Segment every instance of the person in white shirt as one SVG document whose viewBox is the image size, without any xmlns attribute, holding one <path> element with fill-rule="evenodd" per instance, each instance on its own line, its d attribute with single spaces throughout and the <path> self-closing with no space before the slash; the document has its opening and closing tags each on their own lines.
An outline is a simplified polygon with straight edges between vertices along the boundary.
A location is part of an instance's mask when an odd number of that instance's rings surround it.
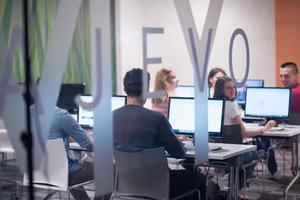
<svg viewBox="0 0 300 200">
<path fill-rule="evenodd" d="M 230 125 L 239 124 L 241 127 L 243 137 L 254 137 L 262 135 L 276 125 L 276 122 L 273 120 L 268 121 L 264 127 L 249 130 L 245 128 L 244 124 L 242 120 L 240 107 L 234 101 L 237 93 L 237 89 L 233 82 L 231 78 L 227 76 L 225 76 L 218 78 L 215 85 L 214 98 L 217 99 L 222 99 L 226 100 L 225 106 L 224 121 L 224 125 Z M 274 178 L 277 177 L 277 164 L 275 158 L 274 152 L 269 152 L 268 168 L 271 174 L 274 175 Z M 258 144 L 258 149 L 262 148 L 267 151 L 270 147 L 270 143 L 268 143 L 269 139 L 264 137 L 265 138 L 260 138 L 262 144 Z M 251 152 L 244 155 L 244 162 L 247 163 L 257 158 L 256 152 Z M 254 166 L 247 168 L 247 177 L 251 175 L 255 167 L 256 166 Z"/>
</svg>

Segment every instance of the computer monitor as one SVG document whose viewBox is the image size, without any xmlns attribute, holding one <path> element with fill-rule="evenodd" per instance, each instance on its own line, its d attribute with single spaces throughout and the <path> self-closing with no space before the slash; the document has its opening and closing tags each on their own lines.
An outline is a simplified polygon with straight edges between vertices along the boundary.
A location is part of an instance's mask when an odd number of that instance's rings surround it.
<svg viewBox="0 0 300 200">
<path fill-rule="evenodd" d="M 62 84 L 60 90 L 59 96 L 57 102 L 57 106 L 64 109 L 68 110 L 71 114 L 77 114 L 78 112 L 78 106 L 75 102 L 74 99 L 78 94 L 80 95 L 84 95 L 85 91 L 85 83 L 79 83 L 77 84 Z"/>
<path fill-rule="evenodd" d="M 251 79 L 247 80 L 243 87 L 239 88 L 237 88 L 237 95 L 235 100 L 239 105 L 243 105 L 245 104 L 246 94 L 246 88 L 249 87 L 257 87 L 259 88 L 264 87 L 264 80 L 258 80 Z M 242 80 L 237 80 L 240 81 Z"/>
<path fill-rule="evenodd" d="M 88 110 L 84 109 L 80 106 L 79 105 L 78 122 L 79 124 L 84 127 L 89 128 L 89 127 L 93 127 L 94 122 L 93 115 L 93 110 Z M 126 105 L 127 101 L 127 97 L 126 96 L 116 95 L 111 98 L 111 109 L 112 111 L 125 105 Z M 86 102 L 92 102 L 93 98 L 92 96 L 82 96 L 82 100 Z"/>
<path fill-rule="evenodd" d="M 112 100 L 111 105 L 112 109 L 111 109 L 112 111 L 117 109 L 127 104 L 127 96 L 121 95 L 114 95 L 113 97 L 112 95 Z"/>
<path fill-rule="evenodd" d="M 194 86 L 182 85 L 181 85 L 177 87 L 175 91 L 175 96 L 180 97 L 194 97 Z"/>
<path fill-rule="evenodd" d="M 260 88 L 256 88 L 248 87 L 246 91 L 246 95 L 245 114 L 246 117 L 259 117 L 273 119 L 287 119 L 289 118 L 291 99 L 291 92 L 290 88 L 278 88 L 272 87 Z"/>
<path fill-rule="evenodd" d="M 168 117 L 171 125 L 172 125 L 174 132 L 178 134 L 182 134 L 193 135 L 195 131 L 195 117 L 194 98 L 174 97 L 169 98 L 169 110 Z M 224 108 L 225 105 L 223 100 L 208 99 L 208 131 L 210 136 L 217 136 L 221 137 L 222 129 L 223 126 Z M 202 119 L 197 119 L 200 120 Z"/>
</svg>

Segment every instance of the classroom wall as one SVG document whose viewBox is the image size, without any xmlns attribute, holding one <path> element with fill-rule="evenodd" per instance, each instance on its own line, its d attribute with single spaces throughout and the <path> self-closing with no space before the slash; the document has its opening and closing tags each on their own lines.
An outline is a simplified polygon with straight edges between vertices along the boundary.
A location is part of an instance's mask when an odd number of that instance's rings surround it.
<svg viewBox="0 0 300 200">
<path fill-rule="evenodd" d="M 279 70 L 281 64 L 287 61 L 291 61 L 296 62 L 300 67 L 300 47 L 299 43 L 300 31 L 300 1 L 296 0 L 276 0 L 276 18 L 275 16 L 276 24 L 276 82 L 278 86 L 282 86 L 279 79 Z"/>
<path fill-rule="evenodd" d="M 176 12 L 174 4 L 172 0 L 127 0 L 125 1 L 117 0 L 116 16 L 117 44 L 117 89 L 120 94 L 122 91 L 122 78 L 126 72 L 133 67 L 142 67 L 143 63 L 142 56 L 142 27 L 164 27 L 164 34 L 155 34 L 148 36 L 148 56 L 153 57 L 162 57 L 162 65 L 149 65 L 147 70 L 151 73 L 152 79 L 151 85 L 153 85 L 154 76 L 157 70 L 163 66 L 176 70 L 180 84 L 186 85 L 190 85 L 194 83 L 194 78 L 192 66 L 184 40 L 179 21 Z M 275 24 L 274 15 L 275 5 L 274 0 L 229 0 L 224 0 L 219 22 L 213 46 L 209 63 L 209 69 L 213 67 L 221 67 L 229 72 L 229 46 L 231 35 L 236 28 L 242 28 L 246 33 L 249 41 L 250 51 L 250 69 L 249 78 L 256 79 L 264 79 L 267 86 L 275 86 Z M 234 44 L 233 58 L 235 77 L 243 77 L 245 70 L 246 57 L 244 43 L 241 37 L 237 37 Z M 191 5 L 200 38 L 209 3 L 209 0 L 190 0 Z"/>
</svg>

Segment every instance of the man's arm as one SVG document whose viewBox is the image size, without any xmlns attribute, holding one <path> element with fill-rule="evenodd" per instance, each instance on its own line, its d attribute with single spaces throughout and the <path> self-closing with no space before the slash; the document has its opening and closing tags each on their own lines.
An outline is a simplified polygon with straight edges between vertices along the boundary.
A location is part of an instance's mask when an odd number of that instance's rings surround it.
<svg viewBox="0 0 300 200">
<path fill-rule="evenodd" d="M 75 120 L 67 111 L 66 113 L 62 114 L 61 119 L 61 125 L 65 133 L 72 137 L 81 147 L 89 149 L 93 149 L 93 144 L 89 138 L 87 134 Z"/>
<path fill-rule="evenodd" d="M 175 135 L 173 130 L 170 124 L 167 119 L 163 116 L 162 115 L 162 119 L 160 121 L 158 129 L 159 139 L 161 143 L 161 145 L 165 147 L 166 150 L 172 157 L 177 158 L 183 158 L 185 154 L 185 152 L 183 146 L 180 142 Z"/>
</svg>

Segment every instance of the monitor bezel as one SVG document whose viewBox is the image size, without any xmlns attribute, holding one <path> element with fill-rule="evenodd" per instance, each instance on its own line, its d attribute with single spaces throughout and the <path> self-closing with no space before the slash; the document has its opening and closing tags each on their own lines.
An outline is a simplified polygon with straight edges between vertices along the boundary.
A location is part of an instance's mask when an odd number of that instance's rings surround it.
<svg viewBox="0 0 300 200">
<path fill-rule="evenodd" d="M 291 113 L 291 88 L 285 87 L 260 87 L 262 88 L 254 87 L 247 87 L 246 90 L 246 99 L 244 100 L 247 100 L 247 97 L 248 89 L 267 89 L 284 90 L 288 90 L 289 92 L 289 102 L 288 115 L 286 116 L 274 116 L 259 115 L 255 115 L 247 114 L 247 101 L 245 101 L 245 105 L 244 116 L 247 117 L 256 117 L 260 118 L 275 119 L 285 119 L 283 120 L 289 119 L 289 117 Z"/>
<path fill-rule="evenodd" d="M 256 88 L 264 88 L 265 83 L 264 79 L 247 79 L 246 82 L 249 81 L 262 81 L 262 86 L 260 87 L 253 87 Z M 235 101 L 238 105 L 243 106 L 245 106 L 246 98 L 246 91 L 245 93 L 245 97 L 244 102 L 238 102 L 237 100 Z M 245 87 L 245 85 L 242 87 L 239 88 L 244 88 L 244 86 L 246 90 L 247 90 L 247 86 Z M 237 79 L 238 82 L 239 80 L 239 82 L 243 80 Z M 252 87 L 254 86 L 249 86 Z M 238 87 L 237 90 L 239 89 Z M 238 90 L 237 93 L 238 95 Z"/>
<path fill-rule="evenodd" d="M 208 131 L 209 136 L 220 137 L 222 136 L 224 121 L 225 104 L 225 100 L 214 99 L 212 98 L 208 98 L 208 102 L 210 100 L 218 101 L 222 101 L 222 110 L 221 123 L 220 132 L 212 132 Z M 170 115 L 171 101 L 173 99 L 181 99 L 194 100 L 195 102 L 195 98 L 191 97 L 169 97 L 168 112 L 168 120 Z M 184 135 L 191 135 L 193 136 L 195 132 L 195 129 L 194 132 L 182 132 L 181 130 L 173 129 L 173 130 L 175 134 Z"/>
</svg>

